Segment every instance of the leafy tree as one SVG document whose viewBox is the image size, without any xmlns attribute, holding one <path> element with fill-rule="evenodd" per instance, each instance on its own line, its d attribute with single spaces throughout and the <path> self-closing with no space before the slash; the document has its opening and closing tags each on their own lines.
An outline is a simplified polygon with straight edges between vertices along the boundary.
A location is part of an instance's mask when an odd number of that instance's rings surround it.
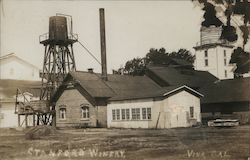
<svg viewBox="0 0 250 160">
<path fill-rule="evenodd" d="M 235 77 L 241 77 L 242 75 L 243 74 L 249 72 L 249 64 L 246 62 L 249 62 L 250 58 L 250 53 L 243 50 L 243 48 L 239 47 L 236 49 L 234 49 L 233 54 L 232 52 L 230 63 L 232 64 L 236 64 L 237 69 L 234 71 Z"/>
<path fill-rule="evenodd" d="M 192 0 L 200 3 L 204 5 L 205 6 L 201 9 L 205 11 L 204 16 L 204 21 L 200 24 L 203 26 L 208 27 L 212 25 L 218 26 L 222 26 L 221 40 L 222 39 L 224 39 L 230 42 L 233 42 L 237 40 L 240 35 L 237 34 L 235 26 L 232 26 L 231 23 L 232 16 L 237 15 L 243 16 L 242 17 L 241 21 L 243 25 L 239 26 L 240 29 L 242 33 L 243 43 L 243 48 L 244 48 L 248 40 L 250 27 L 250 4 L 249 0 Z M 224 15 L 227 20 L 227 22 L 225 25 L 220 21 L 216 15 L 221 11 L 214 8 L 222 6 L 220 5 L 222 5 L 226 8 L 224 12 Z"/>
<path fill-rule="evenodd" d="M 146 66 L 149 65 L 165 65 L 165 66 L 169 65 L 172 60 L 172 58 L 181 59 L 185 60 L 191 64 L 193 64 L 195 59 L 195 56 L 191 54 L 192 53 L 185 49 L 179 49 L 179 51 L 178 52 L 174 52 L 168 53 L 166 52 L 165 48 L 155 49 L 156 48 L 151 48 L 144 58 L 138 58 L 138 57 L 131 60 L 127 61 L 124 68 L 120 68 L 116 71 L 117 70 L 112 71 L 117 74 L 122 74 L 121 71 L 124 70 L 124 74 L 135 75 L 144 75 L 146 70 Z"/>
<path fill-rule="evenodd" d="M 145 71 L 146 67 L 144 58 L 135 58 L 126 62 L 124 70 L 125 72 L 125 74 L 134 75 L 144 75 L 145 73 Z"/>
<path fill-rule="evenodd" d="M 169 57 L 174 58 L 181 59 L 185 60 L 191 64 L 193 64 L 195 60 L 195 56 L 194 55 L 193 56 L 191 52 L 185 49 L 179 49 L 179 51 L 177 52 L 173 52 L 169 54 Z"/>
</svg>

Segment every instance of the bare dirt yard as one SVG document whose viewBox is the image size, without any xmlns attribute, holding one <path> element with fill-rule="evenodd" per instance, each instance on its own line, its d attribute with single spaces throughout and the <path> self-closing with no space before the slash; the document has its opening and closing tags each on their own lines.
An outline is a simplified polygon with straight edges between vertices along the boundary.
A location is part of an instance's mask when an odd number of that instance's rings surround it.
<svg viewBox="0 0 250 160">
<path fill-rule="evenodd" d="M 99 159 L 112 160 L 123 160 L 121 159 L 136 160 L 193 160 L 247 160 L 250 155 L 250 126 L 238 126 L 240 127 L 228 128 L 210 128 L 206 127 L 202 128 L 189 128 L 167 129 L 160 130 L 138 129 L 64 129 L 58 130 L 55 134 L 39 138 L 41 139 L 29 140 L 25 139 L 24 131 L 18 131 L 14 129 L 0 129 L 0 160 L 89 160 Z"/>
</svg>

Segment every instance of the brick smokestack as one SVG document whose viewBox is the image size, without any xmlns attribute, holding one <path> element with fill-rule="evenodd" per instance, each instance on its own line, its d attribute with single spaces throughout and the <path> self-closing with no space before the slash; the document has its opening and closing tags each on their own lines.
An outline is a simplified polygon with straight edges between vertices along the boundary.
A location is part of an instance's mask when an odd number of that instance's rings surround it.
<svg viewBox="0 0 250 160">
<path fill-rule="evenodd" d="M 107 68 L 106 53 L 106 44 L 105 29 L 105 17 L 104 8 L 100 8 L 99 10 L 100 24 L 100 34 L 101 50 L 101 56 L 102 72 L 102 79 L 106 81 L 108 80 L 107 73 Z"/>
</svg>

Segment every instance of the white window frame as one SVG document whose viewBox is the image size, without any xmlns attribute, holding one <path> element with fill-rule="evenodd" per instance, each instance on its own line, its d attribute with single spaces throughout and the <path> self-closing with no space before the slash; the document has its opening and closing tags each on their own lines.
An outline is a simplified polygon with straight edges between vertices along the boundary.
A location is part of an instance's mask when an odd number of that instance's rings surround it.
<svg viewBox="0 0 250 160">
<path fill-rule="evenodd" d="M 120 109 L 116 109 L 116 120 L 121 120 L 121 116 Z"/>
<path fill-rule="evenodd" d="M 125 109 L 125 116 L 126 120 L 130 120 L 130 109 Z"/>
<path fill-rule="evenodd" d="M 81 105 L 81 119 L 84 119 L 85 120 L 90 118 L 89 110 L 89 106 L 85 106 Z"/>
<path fill-rule="evenodd" d="M 67 113 L 66 107 L 63 107 L 59 108 L 59 119 L 62 120 L 66 120 L 66 111 Z"/>
<path fill-rule="evenodd" d="M 142 108 L 142 120 L 151 120 L 151 108 L 147 107 L 148 108 Z"/>
</svg>

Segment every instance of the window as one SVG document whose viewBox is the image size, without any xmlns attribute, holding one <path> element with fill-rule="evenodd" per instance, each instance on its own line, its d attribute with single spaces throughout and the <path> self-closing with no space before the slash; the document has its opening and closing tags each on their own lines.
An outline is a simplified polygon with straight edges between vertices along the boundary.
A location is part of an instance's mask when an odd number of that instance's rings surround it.
<svg viewBox="0 0 250 160">
<path fill-rule="evenodd" d="M 63 119 L 61 120 L 66 119 L 66 108 L 60 108 L 59 111 L 59 119 Z"/>
<path fill-rule="evenodd" d="M 140 108 L 136 108 L 136 119 L 139 120 L 140 120 Z"/>
<path fill-rule="evenodd" d="M 147 119 L 150 120 L 151 118 L 151 108 L 147 108 Z"/>
<path fill-rule="evenodd" d="M 142 108 L 142 119 L 145 120 L 150 120 L 151 118 L 151 108 Z"/>
<path fill-rule="evenodd" d="M 126 119 L 125 114 L 125 109 L 123 109 L 121 110 L 122 114 L 122 120 L 125 120 Z"/>
<path fill-rule="evenodd" d="M 116 120 L 116 117 L 115 110 L 112 110 L 112 119 L 115 120 Z"/>
<path fill-rule="evenodd" d="M 190 118 L 194 118 L 194 107 L 190 107 Z"/>
<path fill-rule="evenodd" d="M 224 73 L 226 78 L 227 78 L 227 71 L 226 69 Z"/>
<path fill-rule="evenodd" d="M 147 115 L 146 110 L 147 112 L 146 108 L 142 108 L 142 119 L 145 119 L 143 120 L 147 119 Z"/>
<path fill-rule="evenodd" d="M 116 109 L 116 120 L 120 120 L 120 109 Z"/>
<path fill-rule="evenodd" d="M 88 106 L 85 106 L 81 107 L 81 118 L 86 119 L 90 118 L 89 117 L 89 107 Z"/>
<path fill-rule="evenodd" d="M 132 120 L 136 120 L 136 109 L 134 107 L 132 110 Z"/>
<path fill-rule="evenodd" d="M 224 57 L 226 57 L 226 50 L 224 50 Z"/>
<path fill-rule="evenodd" d="M 126 109 L 126 119 L 129 120 L 130 118 L 130 109 Z"/>
<path fill-rule="evenodd" d="M 208 59 L 205 59 L 205 66 L 208 66 Z"/>
<path fill-rule="evenodd" d="M 224 66 L 228 65 L 227 64 L 227 59 L 225 57 L 224 62 Z"/>
<path fill-rule="evenodd" d="M 208 52 L 209 51 L 205 50 L 204 55 L 206 57 L 208 57 Z"/>
</svg>

